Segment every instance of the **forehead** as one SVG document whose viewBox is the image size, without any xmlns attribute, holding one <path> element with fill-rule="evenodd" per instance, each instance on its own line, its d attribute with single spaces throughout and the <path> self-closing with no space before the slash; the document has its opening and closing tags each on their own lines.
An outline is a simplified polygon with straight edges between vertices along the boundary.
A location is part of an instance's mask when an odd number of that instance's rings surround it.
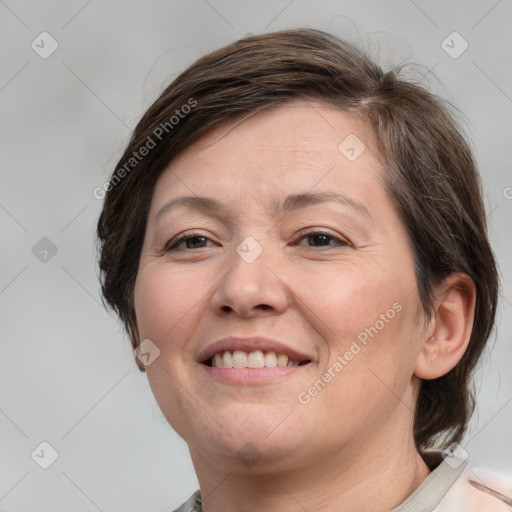
<svg viewBox="0 0 512 512">
<path fill-rule="evenodd" d="M 158 179 L 153 200 L 155 209 L 171 196 L 186 195 L 217 196 L 227 201 L 251 197 L 262 200 L 272 195 L 273 200 L 265 202 L 271 207 L 279 196 L 310 191 L 321 192 L 345 191 L 358 195 L 361 201 L 378 185 L 380 169 L 379 156 L 375 154 L 373 139 L 369 132 L 357 118 L 326 103 L 308 101 L 298 101 L 257 113 L 215 129 L 210 132 L 175 158 Z"/>
</svg>

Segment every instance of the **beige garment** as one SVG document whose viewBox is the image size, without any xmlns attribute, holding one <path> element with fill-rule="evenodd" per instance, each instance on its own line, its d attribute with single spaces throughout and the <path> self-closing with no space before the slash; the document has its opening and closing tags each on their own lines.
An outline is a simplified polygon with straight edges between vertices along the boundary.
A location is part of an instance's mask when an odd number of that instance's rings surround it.
<svg viewBox="0 0 512 512">
<path fill-rule="evenodd" d="M 422 454 L 425 461 L 433 471 L 414 492 L 401 504 L 389 512 L 512 512 L 512 475 L 501 474 L 473 467 L 465 461 L 455 456 L 442 456 L 441 452 L 433 451 Z M 169 512 L 202 512 L 200 491 L 198 490 L 184 503 L 177 509 Z"/>
</svg>

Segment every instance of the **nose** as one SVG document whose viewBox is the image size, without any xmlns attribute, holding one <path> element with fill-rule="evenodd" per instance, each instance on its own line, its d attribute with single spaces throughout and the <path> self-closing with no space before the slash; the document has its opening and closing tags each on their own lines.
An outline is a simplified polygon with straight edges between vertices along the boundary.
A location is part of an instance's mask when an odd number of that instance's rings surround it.
<svg viewBox="0 0 512 512">
<path fill-rule="evenodd" d="M 281 313 L 287 308 L 289 301 L 289 292 L 283 276 L 279 275 L 278 265 L 270 257 L 270 251 L 264 251 L 253 261 L 244 259 L 238 252 L 234 252 L 226 262 L 225 267 L 222 271 L 223 276 L 212 296 L 210 301 L 216 315 L 223 316 L 229 314 L 234 314 L 242 318 L 246 318 L 277 315 Z"/>
</svg>

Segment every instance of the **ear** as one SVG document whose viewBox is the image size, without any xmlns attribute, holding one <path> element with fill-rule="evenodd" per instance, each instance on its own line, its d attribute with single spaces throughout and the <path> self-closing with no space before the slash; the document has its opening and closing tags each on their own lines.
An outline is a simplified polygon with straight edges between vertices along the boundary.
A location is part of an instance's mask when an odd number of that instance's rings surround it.
<svg viewBox="0 0 512 512">
<path fill-rule="evenodd" d="M 138 353 L 139 348 L 140 344 L 140 337 L 139 335 L 136 341 L 132 340 L 132 342 L 133 352 L 136 364 L 140 372 L 146 372 L 146 368 L 144 364 L 137 355 Z"/>
<path fill-rule="evenodd" d="M 141 341 L 140 333 L 138 329 L 138 325 L 136 319 L 136 315 L 129 317 L 129 324 L 130 328 L 129 330 L 133 352 L 136 364 L 140 372 L 145 372 L 146 370 L 144 363 L 137 357 L 137 350 L 140 345 Z"/>
<path fill-rule="evenodd" d="M 146 372 L 146 369 L 144 364 L 140 361 L 138 357 L 135 356 L 135 361 L 140 372 Z"/>
<path fill-rule="evenodd" d="M 460 360 L 467 348 L 471 335 L 473 325 L 476 296 L 476 291 L 474 283 L 468 275 L 461 273 L 456 273 L 445 278 L 441 284 L 436 287 L 435 313 L 430 320 L 422 341 L 422 347 L 416 361 L 414 375 L 422 379 L 433 379 L 443 376 L 453 369 Z"/>
</svg>

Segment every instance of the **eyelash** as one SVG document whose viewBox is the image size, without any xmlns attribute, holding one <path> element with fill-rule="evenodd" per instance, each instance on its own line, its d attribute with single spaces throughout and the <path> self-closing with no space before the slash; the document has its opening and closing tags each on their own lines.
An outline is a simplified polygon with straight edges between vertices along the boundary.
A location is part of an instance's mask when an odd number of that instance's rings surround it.
<svg viewBox="0 0 512 512">
<path fill-rule="evenodd" d="M 170 242 L 169 243 L 164 250 L 165 253 L 177 250 L 180 250 L 176 248 L 182 243 L 195 238 L 203 238 L 209 241 L 209 238 L 200 233 L 195 233 L 193 232 Z M 309 236 L 320 235 L 324 235 L 329 238 L 338 242 L 337 246 L 341 247 L 350 246 L 351 244 L 347 241 L 335 236 L 328 233 L 322 230 L 311 230 L 313 231 L 304 232 L 300 235 L 299 240 L 305 238 Z M 312 247 L 333 247 L 331 244 L 326 246 L 309 246 Z M 202 249 L 205 247 L 201 247 L 198 249 Z M 187 250 L 194 250 L 192 249 L 184 249 Z"/>
</svg>

